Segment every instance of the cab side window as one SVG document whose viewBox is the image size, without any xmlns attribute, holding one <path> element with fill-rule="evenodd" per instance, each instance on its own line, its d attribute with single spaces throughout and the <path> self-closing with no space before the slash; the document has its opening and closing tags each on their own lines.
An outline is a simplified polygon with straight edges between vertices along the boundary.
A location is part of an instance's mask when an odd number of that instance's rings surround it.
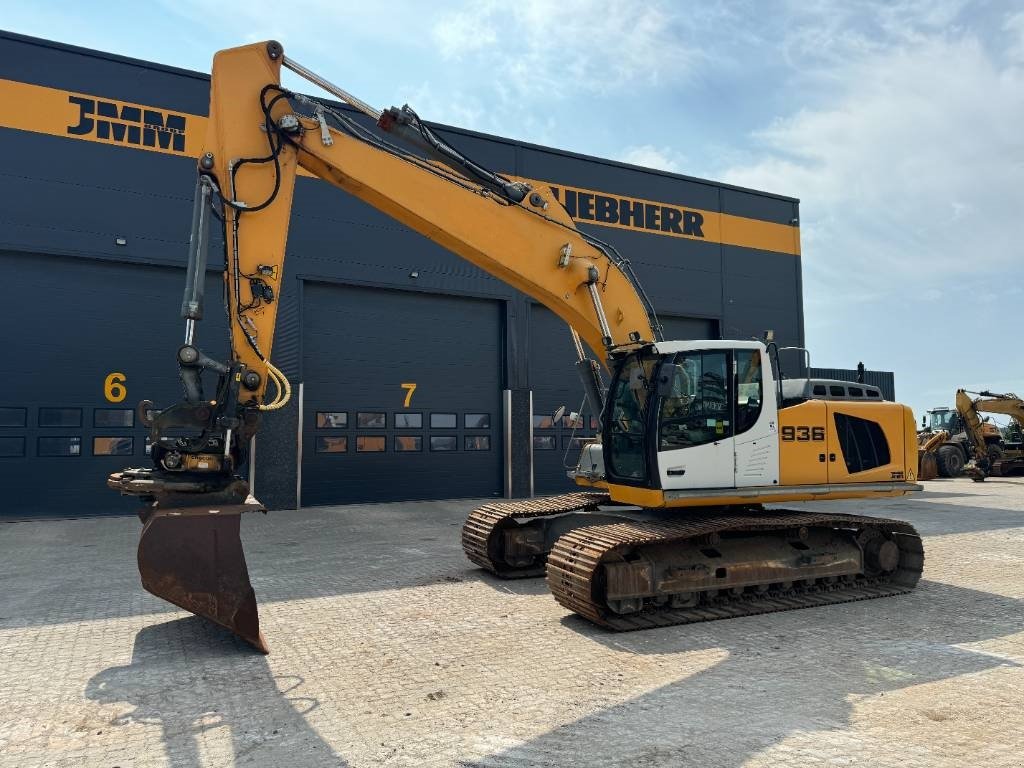
<svg viewBox="0 0 1024 768">
<path fill-rule="evenodd" d="M 682 353 L 677 357 L 675 372 L 669 393 L 662 398 L 659 426 L 659 450 L 672 450 L 710 443 L 733 435 L 727 371 L 728 354 L 724 351 Z"/>
<path fill-rule="evenodd" d="M 763 382 L 760 350 L 735 350 L 737 378 L 737 402 L 735 434 L 740 434 L 749 430 L 755 425 L 761 412 L 763 400 Z"/>
</svg>

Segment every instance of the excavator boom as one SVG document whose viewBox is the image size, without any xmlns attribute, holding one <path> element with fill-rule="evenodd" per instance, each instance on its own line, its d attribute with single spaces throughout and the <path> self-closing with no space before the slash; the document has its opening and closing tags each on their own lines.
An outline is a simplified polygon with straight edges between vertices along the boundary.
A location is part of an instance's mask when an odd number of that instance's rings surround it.
<svg viewBox="0 0 1024 768">
<path fill-rule="evenodd" d="M 297 174 L 305 173 L 334 184 L 551 308 L 603 361 L 607 353 L 651 343 L 661 338 L 658 322 L 629 265 L 612 247 L 578 230 L 551 190 L 500 176 L 477 165 L 442 141 L 408 108 L 377 111 L 286 57 L 280 44 L 273 41 L 220 51 L 213 60 L 208 130 L 199 163 L 186 287 L 182 308 L 184 343 L 176 355 L 186 399 L 158 412 L 148 400 L 140 404 L 140 417 L 151 429 L 153 468 L 124 470 L 109 477 L 110 487 L 145 500 L 138 560 L 144 587 L 154 594 L 231 629 L 266 653 L 238 532 L 242 511 L 265 511 L 238 475 L 264 412 L 285 406 L 291 392 L 286 378 L 272 363 L 276 316 L 283 285 L 288 229 Z M 202 290 L 211 212 L 223 222 L 225 250 L 225 296 L 231 336 L 231 359 L 222 363 L 199 350 L 204 309 Z M 346 112 L 280 87 L 284 65 L 347 102 L 378 123 L 374 127 Z M 203 390 L 203 378 L 213 373 L 219 379 L 212 397 Z M 589 360 L 592 378 L 598 365 Z"/>
</svg>

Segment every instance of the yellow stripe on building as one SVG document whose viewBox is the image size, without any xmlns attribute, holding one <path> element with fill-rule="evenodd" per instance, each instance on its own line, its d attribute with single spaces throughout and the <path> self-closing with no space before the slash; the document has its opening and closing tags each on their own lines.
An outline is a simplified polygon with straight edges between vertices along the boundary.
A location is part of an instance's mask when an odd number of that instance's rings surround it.
<svg viewBox="0 0 1024 768">
<path fill-rule="evenodd" d="M 0 127 L 198 159 L 206 134 L 208 117 L 15 81 L 0 79 Z M 800 255 L 799 227 L 666 203 L 544 181 L 524 179 L 534 185 L 550 185 L 576 222 L 658 235 Z M 300 167 L 300 175 L 313 176 Z"/>
</svg>

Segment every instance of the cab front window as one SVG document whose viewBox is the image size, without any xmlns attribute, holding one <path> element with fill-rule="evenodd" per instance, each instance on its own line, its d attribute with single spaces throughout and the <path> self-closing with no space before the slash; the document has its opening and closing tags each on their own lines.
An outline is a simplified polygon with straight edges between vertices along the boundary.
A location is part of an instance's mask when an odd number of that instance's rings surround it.
<svg viewBox="0 0 1024 768">
<path fill-rule="evenodd" d="M 614 381 L 608 416 L 609 452 L 608 461 L 611 474 L 621 479 L 641 481 L 647 478 L 647 466 L 645 450 L 647 409 L 650 398 L 650 381 L 656 358 L 633 355 L 621 363 Z"/>
</svg>

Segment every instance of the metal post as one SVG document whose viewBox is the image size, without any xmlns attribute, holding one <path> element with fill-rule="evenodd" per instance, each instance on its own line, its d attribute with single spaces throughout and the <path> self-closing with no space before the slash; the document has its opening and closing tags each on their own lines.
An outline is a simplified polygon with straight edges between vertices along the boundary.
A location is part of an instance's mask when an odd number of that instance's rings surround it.
<svg viewBox="0 0 1024 768">
<path fill-rule="evenodd" d="M 512 498 L 512 484 L 513 480 L 512 455 L 512 393 L 511 389 L 504 389 L 502 395 L 504 428 L 503 432 L 504 460 L 504 498 Z"/>
<path fill-rule="evenodd" d="M 296 482 L 296 510 L 301 509 L 302 472 L 303 450 L 304 397 L 304 383 L 300 381 L 298 384 L 298 414 L 297 437 L 297 455 Z"/>
<path fill-rule="evenodd" d="M 534 467 L 534 437 L 533 416 L 534 410 L 533 391 L 530 389 L 529 398 L 529 475 L 530 481 L 529 496 L 532 498 L 535 494 Z"/>
</svg>

